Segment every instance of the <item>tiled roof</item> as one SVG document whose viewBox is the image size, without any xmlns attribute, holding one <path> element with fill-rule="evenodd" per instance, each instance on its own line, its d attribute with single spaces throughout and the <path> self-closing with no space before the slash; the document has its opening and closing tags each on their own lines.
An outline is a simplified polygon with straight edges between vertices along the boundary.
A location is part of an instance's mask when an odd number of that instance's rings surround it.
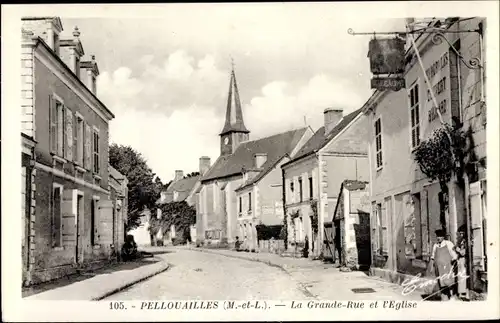
<svg viewBox="0 0 500 323">
<path fill-rule="evenodd" d="M 320 149 L 324 147 L 330 140 L 336 136 L 345 128 L 362 112 L 363 108 L 361 108 L 343 117 L 339 123 L 325 136 L 325 130 L 324 126 L 317 130 L 316 132 L 302 148 L 297 153 L 294 157 L 291 162 L 316 152 Z"/>
<path fill-rule="evenodd" d="M 234 175 L 242 174 L 242 168 L 249 169 L 254 168 L 254 154 L 259 153 L 267 153 L 267 160 L 262 166 L 262 172 L 251 180 L 255 182 L 264 176 L 272 167 L 272 166 L 286 154 L 291 152 L 305 133 L 306 128 L 302 128 L 251 141 L 242 143 L 233 154 L 219 157 L 211 168 L 201 180 L 206 181 L 229 176 Z"/>
<path fill-rule="evenodd" d="M 167 197 L 162 202 L 161 198 L 156 202 L 159 204 L 169 203 L 173 201 L 173 197 L 174 191 L 178 193 L 177 201 L 179 202 L 185 200 L 190 194 L 193 189 L 200 178 L 200 175 L 196 176 L 184 178 L 170 184 L 165 192 Z"/>
</svg>

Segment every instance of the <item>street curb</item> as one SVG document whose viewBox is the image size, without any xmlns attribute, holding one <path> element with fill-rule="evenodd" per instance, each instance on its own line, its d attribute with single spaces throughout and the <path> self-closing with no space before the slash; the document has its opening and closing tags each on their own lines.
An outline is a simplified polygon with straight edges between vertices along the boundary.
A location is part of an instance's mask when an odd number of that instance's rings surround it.
<svg viewBox="0 0 500 323">
<path fill-rule="evenodd" d="M 103 299 L 119 292 L 127 288 L 144 281 L 163 272 L 167 271 L 170 267 L 170 266 L 167 262 L 165 265 L 149 274 L 145 276 L 141 277 L 138 278 L 128 282 L 125 284 L 118 287 L 112 289 L 98 296 L 92 298 L 91 301 L 99 301 Z"/>
<path fill-rule="evenodd" d="M 195 248 L 188 248 L 188 250 L 196 251 L 201 252 L 215 254 L 222 256 L 239 259 L 263 263 L 269 266 L 278 268 L 288 274 L 292 280 L 296 282 L 302 292 L 309 297 L 313 297 L 313 298 L 317 299 L 317 295 L 314 295 L 302 282 L 298 281 L 286 267 L 285 265 L 276 264 L 271 261 L 267 260 L 263 260 L 253 257 L 249 258 L 236 255 L 220 253 L 209 249 Z"/>
</svg>

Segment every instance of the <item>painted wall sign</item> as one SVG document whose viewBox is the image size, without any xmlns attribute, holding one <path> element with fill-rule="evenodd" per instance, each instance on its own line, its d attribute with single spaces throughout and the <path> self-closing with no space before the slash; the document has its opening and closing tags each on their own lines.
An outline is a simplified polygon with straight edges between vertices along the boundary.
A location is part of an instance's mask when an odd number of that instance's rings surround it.
<svg viewBox="0 0 500 323">
<path fill-rule="evenodd" d="M 428 78 L 428 79 L 432 79 L 438 72 L 448 65 L 448 60 L 449 62 L 448 56 L 448 52 L 446 52 L 437 60 L 428 68 L 427 68 L 425 72 Z"/>
<path fill-rule="evenodd" d="M 389 38 L 385 39 L 370 39 L 368 56 L 370 61 L 370 67 L 371 71 L 374 75 L 389 74 L 399 74 L 405 72 L 405 41 L 400 38 Z"/>
<path fill-rule="evenodd" d="M 398 91 L 405 87 L 405 79 L 403 78 L 387 77 L 376 77 L 371 79 L 371 89 L 385 90 L 389 89 L 394 91 Z"/>
</svg>

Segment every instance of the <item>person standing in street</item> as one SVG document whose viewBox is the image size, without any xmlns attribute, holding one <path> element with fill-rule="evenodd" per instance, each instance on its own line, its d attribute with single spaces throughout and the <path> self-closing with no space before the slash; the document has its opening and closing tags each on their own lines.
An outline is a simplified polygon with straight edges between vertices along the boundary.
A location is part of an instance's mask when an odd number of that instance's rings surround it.
<svg viewBox="0 0 500 323">
<path fill-rule="evenodd" d="M 435 231 L 437 238 L 437 243 L 434 244 L 431 256 L 431 268 L 434 268 L 438 283 L 441 300 L 449 300 L 455 298 L 453 291 L 455 283 L 455 279 L 454 264 L 457 259 L 457 255 L 455 251 L 455 248 L 452 242 L 446 239 L 446 232 L 440 229 Z"/>
<path fill-rule="evenodd" d="M 457 236 L 457 243 L 455 247 L 455 251 L 458 257 L 457 264 L 457 293 L 459 298 L 463 300 L 468 299 L 467 286 L 467 270 L 466 266 L 467 260 L 467 241 L 466 228 L 464 224 L 458 229 Z"/>
</svg>

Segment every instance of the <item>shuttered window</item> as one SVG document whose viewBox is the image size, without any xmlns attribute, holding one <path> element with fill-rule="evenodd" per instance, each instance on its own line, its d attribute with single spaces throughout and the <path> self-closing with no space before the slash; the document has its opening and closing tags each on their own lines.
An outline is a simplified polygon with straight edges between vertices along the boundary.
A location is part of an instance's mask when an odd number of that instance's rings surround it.
<svg viewBox="0 0 500 323">
<path fill-rule="evenodd" d="M 94 129 L 93 136 L 93 171 L 95 174 L 99 174 L 100 170 L 99 165 L 100 167 L 99 152 L 99 133 L 95 130 Z"/>
<path fill-rule="evenodd" d="M 90 171 L 92 166 L 92 133 L 90 125 L 86 122 L 84 122 L 85 131 L 84 136 L 84 164 L 84 168 Z"/>
<path fill-rule="evenodd" d="M 52 95 L 50 95 L 49 98 L 49 114 L 50 126 L 49 130 L 50 134 L 49 138 L 50 142 L 50 152 L 54 154 L 58 153 L 58 126 L 59 114 L 58 105 L 56 101 Z"/>
<path fill-rule="evenodd" d="M 75 152 L 76 154 L 75 159 L 78 165 L 83 166 L 84 164 L 83 160 L 84 152 L 84 135 L 85 131 L 84 126 L 84 122 L 82 118 L 78 116 L 76 118 L 76 134 L 75 143 L 76 147 Z"/>
<path fill-rule="evenodd" d="M 67 160 L 72 161 L 73 159 L 73 131 L 74 133 L 73 125 L 73 121 L 74 117 L 72 112 L 69 108 L 65 107 L 64 110 L 64 145 L 64 158 Z"/>
<path fill-rule="evenodd" d="M 420 143 L 420 119 L 419 110 L 420 106 L 419 101 L 419 86 L 417 82 L 409 91 L 410 112 L 411 132 L 411 149 L 417 148 Z"/>
</svg>

